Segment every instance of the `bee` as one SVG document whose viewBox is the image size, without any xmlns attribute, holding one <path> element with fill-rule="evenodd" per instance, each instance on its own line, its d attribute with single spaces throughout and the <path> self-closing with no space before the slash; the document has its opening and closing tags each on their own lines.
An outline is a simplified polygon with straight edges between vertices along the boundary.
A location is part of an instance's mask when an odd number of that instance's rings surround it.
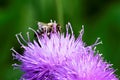
<svg viewBox="0 0 120 80">
<path fill-rule="evenodd" d="M 56 23 L 51 21 L 52 22 L 48 23 L 38 22 L 38 28 L 37 32 L 40 37 L 43 37 L 43 34 L 46 33 L 47 33 L 47 35 L 49 38 L 51 33 L 60 32 L 61 30 L 61 26 L 60 25 Z M 56 24 L 56 28 L 55 26 L 56 29 L 54 29 L 54 24 Z"/>
</svg>

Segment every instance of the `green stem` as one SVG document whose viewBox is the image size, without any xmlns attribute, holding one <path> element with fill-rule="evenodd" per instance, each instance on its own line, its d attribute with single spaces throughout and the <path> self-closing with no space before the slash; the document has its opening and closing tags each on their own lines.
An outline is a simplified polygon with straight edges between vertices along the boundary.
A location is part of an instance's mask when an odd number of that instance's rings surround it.
<svg viewBox="0 0 120 80">
<path fill-rule="evenodd" d="M 63 11 L 62 4 L 62 0 L 55 0 L 56 4 L 57 9 L 56 7 L 57 10 L 57 14 L 58 18 L 57 16 L 58 20 L 58 24 L 59 22 L 62 27 L 64 25 L 63 16 Z"/>
</svg>

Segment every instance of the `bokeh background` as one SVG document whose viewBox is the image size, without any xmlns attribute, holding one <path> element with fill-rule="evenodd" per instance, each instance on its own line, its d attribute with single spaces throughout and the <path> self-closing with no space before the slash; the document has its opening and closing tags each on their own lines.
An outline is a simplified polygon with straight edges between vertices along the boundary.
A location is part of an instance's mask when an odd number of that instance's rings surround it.
<svg viewBox="0 0 120 80">
<path fill-rule="evenodd" d="M 120 0 L 0 0 L 0 80 L 17 80 L 21 77 L 22 72 L 18 70 L 13 70 L 12 64 L 17 61 L 13 61 L 10 49 L 10 48 L 14 47 L 18 52 L 21 52 L 20 46 L 17 41 L 15 37 L 15 34 L 22 32 L 23 36 L 27 37 L 26 36 L 26 32 L 31 30 L 28 30 L 28 27 L 33 27 L 31 28 L 37 29 L 37 23 L 38 21 L 43 22 L 50 22 L 51 19 L 56 21 L 62 25 L 62 29 L 64 32 L 65 28 L 65 24 L 68 22 L 71 22 L 76 38 L 78 35 L 82 25 L 86 26 L 85 27 L 85 33 L 83 39 L 88 45 L 90 45 L 94 43 L 97 37 L 100 37 L 103 43 L 103 45 L 98 45 L 97 48 L 103 55 L 104 58 L 107 62 L 112 63 L 117 75 L 120 76 Z M 31 40 L 33 36 L 32 32 L 31 31 Z"/>
</svg>

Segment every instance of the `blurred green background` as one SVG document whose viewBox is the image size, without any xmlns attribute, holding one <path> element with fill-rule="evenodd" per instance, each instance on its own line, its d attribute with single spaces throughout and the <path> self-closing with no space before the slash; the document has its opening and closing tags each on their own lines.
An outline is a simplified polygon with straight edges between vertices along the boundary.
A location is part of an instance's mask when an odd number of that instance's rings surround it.
<svg viewBox="0 0 120 80">
<path fill-rule="evenodd" d="M 37 29 L 37 22 L 39 21 L 44 22 L 48 22 L 51 20 L 49 19 L 55 20 L 62 25 L 62 29 L 64 32 L 65 28 L 65 24 L 68 22 L 71 22 L 74 32 L 77 38 L 82 25 L 86 26 L 85 27 L 85 33 L 83 39 L 88 45 L 90 45 L 94 43 L 97 37 L 100 37 L 103 43 L 103 45 L 98 45 L 97 48 L 100 52 L 101 53 L 103 53 L 103 56 L 107 62 L 114 64 L 113 67 L 115 68 L 116 72 L 117 75 L 120 76 L 120 0 L 0 0 L 0 80 L 18 80 L 20 77 L 22 73 L 18 70 L 13 70 L 12 64 L 17 61 L 13 61 L 11 53 L 10 48 L 14 47 L 17 51 L 20 51 L 19 47 L 20 47 L 15 37 L 15 34 L 22 32 L 23 36 L 26 36 L 26 32 L 29 31 L 27 27 L 33 27 L 31 28 Z M 32 38 L 33 34 L 31 34 Z"/>
</svg>

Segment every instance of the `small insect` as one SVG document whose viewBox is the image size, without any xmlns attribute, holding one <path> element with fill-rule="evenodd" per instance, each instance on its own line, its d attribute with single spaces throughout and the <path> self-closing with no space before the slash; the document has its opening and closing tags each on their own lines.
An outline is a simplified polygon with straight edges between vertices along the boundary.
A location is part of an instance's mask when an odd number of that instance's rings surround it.
<svg viewBox="0 0 120 80">
<path fill-rule="evenodd" d="M 60 25 L 56 23 L 51 21 L 52 22 L 48 23 L 38 22 L 38 28 L 37 32 L 40 37 L 42 37 L 44 33 L 47 33 L 47 36 L 50 37 L 50 34 L 56 32 L 54 31 L 59 32 L 61 31 L 61 26 Z M 56 28 L 55 26 L 56 29 L 54 29 L 54 24 L 56 24 Z"/>
</svg>

